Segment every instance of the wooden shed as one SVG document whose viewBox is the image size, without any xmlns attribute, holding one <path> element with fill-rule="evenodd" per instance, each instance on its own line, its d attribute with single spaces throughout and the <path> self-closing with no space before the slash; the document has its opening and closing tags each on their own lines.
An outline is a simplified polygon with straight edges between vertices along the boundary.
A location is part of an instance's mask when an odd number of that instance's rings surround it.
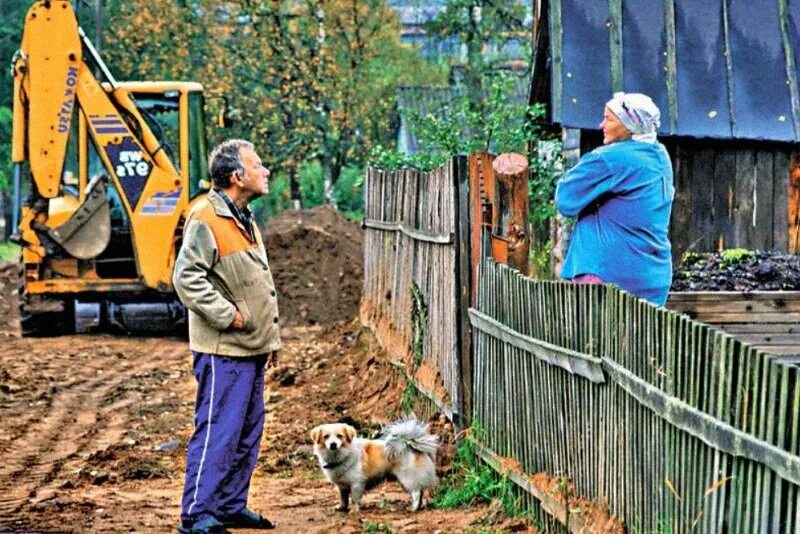
<svg viewBox="0 0 800 534">
<path fill-rule="evenodd" d="M 797 72 L 800 55 L 800 3 L 787 0 L 669 0 L 611 0 L 591 2 L 580 0 L 534 0 L 534 62 L 531 101 L 548 103 L 548 122 L 562 130 L 567 166 L 603 141 L 598 128 L 604 105 L 615 91 L 638 92 L 650 95 L 663 113 L 658 137 L 671 154 L 675 175 L 676 194 L 671 225 L 673 259 L 677 262 L 685 251 L 710 251 L 725 248 L 773 249 L 793 253 L 800 252 L 800 157 L 797 144 L 800 139 L 800 96 Z"/>
</svg>

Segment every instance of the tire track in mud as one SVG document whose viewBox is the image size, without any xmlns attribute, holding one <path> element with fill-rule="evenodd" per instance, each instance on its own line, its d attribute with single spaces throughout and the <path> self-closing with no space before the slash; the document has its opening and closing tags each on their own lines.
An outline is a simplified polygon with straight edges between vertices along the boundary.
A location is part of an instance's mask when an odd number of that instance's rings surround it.
<svg viewBox="0 0 800 534">
<path fill-rule="evenodd" d="M 67 464 L 79 462 L 83 454 L 104 449 L 122 439 L 131 413 L 128 407 L 137 400 L 138 391 L 124 387 L 131 377 L 158 369 L 164 360 L 158 356 L 158 340 L 147 340 L 137 344 L 128 339 L 101 341 L 90 337 L 70 339 L 71 354 L 55 352 L 49 356 L 64 361 L 47 362 L 56 366 L 55 371 L 69 380 L 53 390 L 53 395 L 44 399 L 42 410 L 37 410 L 28 417 L 27 428 L 16 431 L 6 450 L 0 451 L 0 528 L 40 496 L 46 497 L 58 491 L 58 480 Z M 178 351 L 185 352 L 186 348 L 176 344 L 164 357 L 175 357 Z M 116 347 L 131 352 L 123 358 L 109 355 Z M 20 340 L 17 349 L 24 353 L 26 345 L 43 340 Z M 78 361 L 74 360 L 75 349 L 88 356 Z M 84 379 L 77 380 L 66 377 L 79 373 Z"/>
</svg>

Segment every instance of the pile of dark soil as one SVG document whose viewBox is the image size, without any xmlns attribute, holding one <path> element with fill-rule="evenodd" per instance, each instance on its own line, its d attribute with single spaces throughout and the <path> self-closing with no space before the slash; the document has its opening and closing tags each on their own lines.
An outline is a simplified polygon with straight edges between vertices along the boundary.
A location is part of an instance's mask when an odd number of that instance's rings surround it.
<svg viewBox="0 0 800 534">
<path fill-rule="evenodd" d="M 689 253 L 685 256 L 681 266 L 675 270 L 671 290 L 676 291 L 757 291 L 800 290 L 800 256 L 781 253 L 773 251 L 725 251 L 705 254 Z"/>
<path fill-rule="evenodd" d="M 358 315 L 363 276 L 363 234 L 359 226 L 328 205 L 306 210 L 286 210 L 267 222 L 263 232 L 271 267 L 277 288 L 281 318 L 284 325 L 331 325 L 343 320 L 349 321 Z"/>
</svg>

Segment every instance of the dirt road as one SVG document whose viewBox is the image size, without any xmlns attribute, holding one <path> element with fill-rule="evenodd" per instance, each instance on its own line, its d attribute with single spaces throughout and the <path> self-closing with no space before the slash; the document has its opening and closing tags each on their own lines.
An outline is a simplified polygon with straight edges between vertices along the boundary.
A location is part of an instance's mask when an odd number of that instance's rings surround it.
<svg viewBox="0 0 800 534">
<path fill-rule="evenodd" d="M 3 280 L 0 308 L 0 531 L 137 532 L 171 532 L 178 521 L 185 447 L 192 428 L 194 389 L 187 344 L 181 339 L 120 337 L 101 335 L 38 339 L 20 339 L 15 301 L 8 280 Z M 393 482 L 368 493 L 362 513 L 345 515 L 331 511 L 336 503 L 335 492 L 321 476 L 308 444 L 308 430 L 318 423 L 343 420 L 352 422 L 366 434 L 396 415 L 404 386 L 393 370 L 378 358 L 356 322 L 332 327 L 294 327 L 285 330 L 281 367 L 270 375 L 267 396 L 269 412 L 259 465 L 253 480 L 250 507 L 276 520 L 279 532 L 460 532 L 483 530 L 479 523 L 491 512 L 486 506 L 468 510 L 405 512 L 409 497 Z M 444 440 L 442 465 L 452 453 L 452 432 L 441 422 L 433 421 Z"/>
</svg>

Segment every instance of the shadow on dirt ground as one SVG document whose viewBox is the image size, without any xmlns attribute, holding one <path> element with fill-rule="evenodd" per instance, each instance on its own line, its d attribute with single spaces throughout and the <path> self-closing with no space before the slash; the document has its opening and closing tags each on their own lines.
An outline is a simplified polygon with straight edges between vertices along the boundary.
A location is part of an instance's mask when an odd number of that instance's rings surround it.
<svg viewBox="0 0 800 534">
<path fill-rule="evenodd" d="M 16 300 L 15 265 L 0 265 L 0 517 L 0 531 L 121 532 L 175 532 L 183 481 L 185 447 L 191 432 L 195 389 L 187 343 L 177 338 L 134 338 L 99 335 L 37 339 L 20 337 Z M 346 421 L 358 427 L 361 435 L 372 436 L 381 425 L 400 415 L 399 408 L 405 384 L 393 367 L 383 361 L 372 339 L 351 316 L 348 320 L 322 326 L 289 326 L 283 329 L 284 345 L 279 368 L 270 371 L 266 396 L 268 414 L 261 456 L 251 487 L 250 506 L 278 522 L 277 532 L 475 532 L 500 529 L 524 530 L 519 522 L 498 520 L 497 510 L 485 504 L 464 510 L 424 510 L 414 515 L 406 511 L 410 498 L 396 483 L 387 483 L 366 494 L 361 513 L 342 514 L 332 511 L 338 499 L 335 489 L 324 480 L 312 454 L 308 431 L 321 422 Z M 453 454 L 453 433 L 446 421 L 436 416 L 429 421 L 442 440 L 439 474 L 444 477 Z"/>
</svg>

